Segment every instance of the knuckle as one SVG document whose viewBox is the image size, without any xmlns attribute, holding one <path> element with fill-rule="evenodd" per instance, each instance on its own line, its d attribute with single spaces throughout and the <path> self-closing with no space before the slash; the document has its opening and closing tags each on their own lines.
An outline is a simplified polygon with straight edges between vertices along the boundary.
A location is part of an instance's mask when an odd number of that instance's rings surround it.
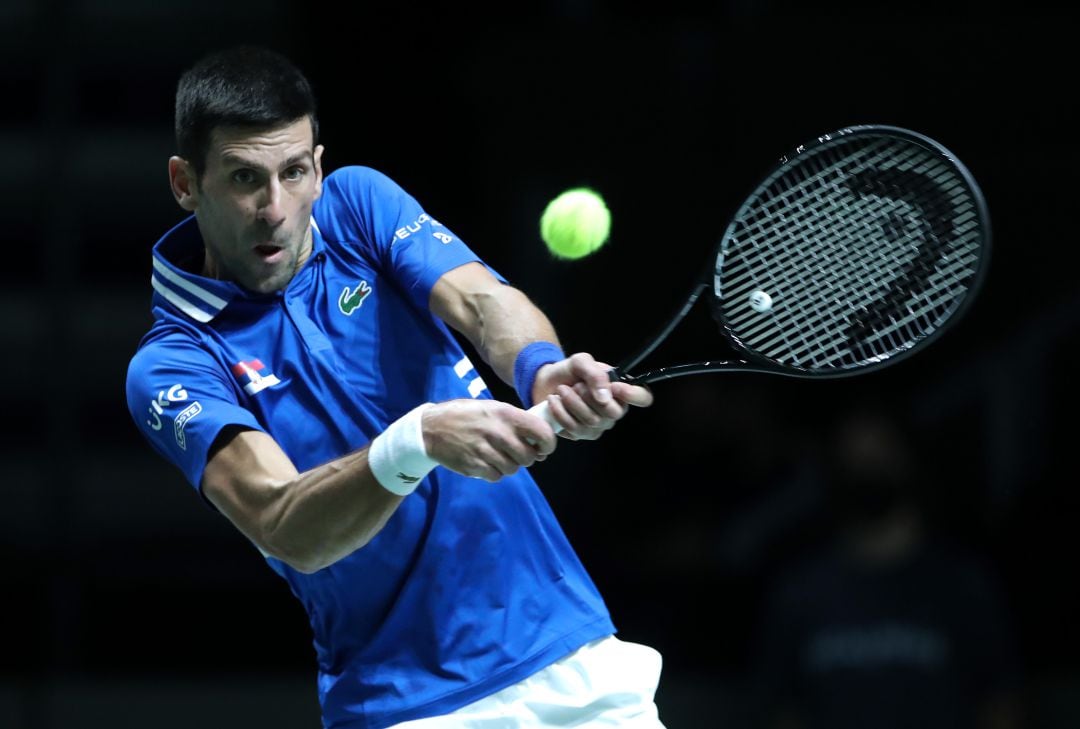
<svg viewBox="0 0 1080 729">
<path fill-rule="evenodd" d="M 571 363 L 575 371 L 579 373 L 587 373 L 591 368 L 593 364 L 593 360 L 591 356 L 586 353 L 576 353 L 571 358 Z"/>
<path fill-rule="evenodd" d="M 501 429 L 495 429 L 487 435 L 486 442 L 493 452 L 497 452 L 499 450 L 509 446 L 509 438 L 507 433 Z"/>
</svg>

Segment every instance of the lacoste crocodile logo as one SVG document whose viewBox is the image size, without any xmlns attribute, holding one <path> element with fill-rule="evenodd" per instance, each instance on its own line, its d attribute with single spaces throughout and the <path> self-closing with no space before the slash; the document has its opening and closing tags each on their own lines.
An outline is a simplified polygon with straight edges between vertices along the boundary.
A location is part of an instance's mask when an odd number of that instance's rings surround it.
<svg viewBox="0 0 1080 729">
<path fill-rule="evenodd" d="M 353 290 L 346 286 L 339 298 L 338 302 L 339 310 L 348 317 L 362 305 L 365 300 L 372 290 L 366 281 L 361 280 Z"/>
</svg>

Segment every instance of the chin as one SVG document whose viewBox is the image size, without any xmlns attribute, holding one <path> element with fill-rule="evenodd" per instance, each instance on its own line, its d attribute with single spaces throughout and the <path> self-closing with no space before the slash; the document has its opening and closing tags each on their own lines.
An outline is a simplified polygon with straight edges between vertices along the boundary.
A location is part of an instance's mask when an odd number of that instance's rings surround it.
<svg viewBox="0 0 1080 729">
<path fill-rule="evenodd" d="M 244 282 L 244 287 L 253 292 L 259 294 L 272 294 L 286 287 L 291 278 L 283 275 L 278 275 L 272 277 Z"/>
</svg>

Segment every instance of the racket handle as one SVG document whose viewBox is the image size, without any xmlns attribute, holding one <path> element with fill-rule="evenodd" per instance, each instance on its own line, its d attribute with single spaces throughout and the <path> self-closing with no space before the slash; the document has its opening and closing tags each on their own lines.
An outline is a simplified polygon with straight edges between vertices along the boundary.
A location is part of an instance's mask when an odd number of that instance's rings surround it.
<svg viewBox="0 0 1080 729">
<path fill-rule="evenodd" d="M 550 425 L 557 435 L 563 428 L 555 419 L 551 413 L 547 401 L 545 400 L 529 409 L 528 412 L 541 418 Z"/>
</svg>

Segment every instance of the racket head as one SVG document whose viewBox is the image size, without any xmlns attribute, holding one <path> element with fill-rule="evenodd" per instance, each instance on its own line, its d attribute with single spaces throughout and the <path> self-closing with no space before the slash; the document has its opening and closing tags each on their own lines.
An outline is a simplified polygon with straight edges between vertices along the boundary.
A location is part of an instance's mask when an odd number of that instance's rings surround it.
<svg viewBox="0 0 1080 729">
<path fill-rule="evenodd" d="M 820 136 L 785 155 L 741 205 L 718 244 L 710 296 L 712 315 L 729 341 L 747 357 L 746 367 L 802 377 L 841 377 L 860 374 L 898 362 L 931 344 L 968 310 L 987 272 L 991 242 L 990 219 L 982 192 L 966 167 L 946 148 L 924 135 L 894 126 L 861 125 Z"/>
</svg>

